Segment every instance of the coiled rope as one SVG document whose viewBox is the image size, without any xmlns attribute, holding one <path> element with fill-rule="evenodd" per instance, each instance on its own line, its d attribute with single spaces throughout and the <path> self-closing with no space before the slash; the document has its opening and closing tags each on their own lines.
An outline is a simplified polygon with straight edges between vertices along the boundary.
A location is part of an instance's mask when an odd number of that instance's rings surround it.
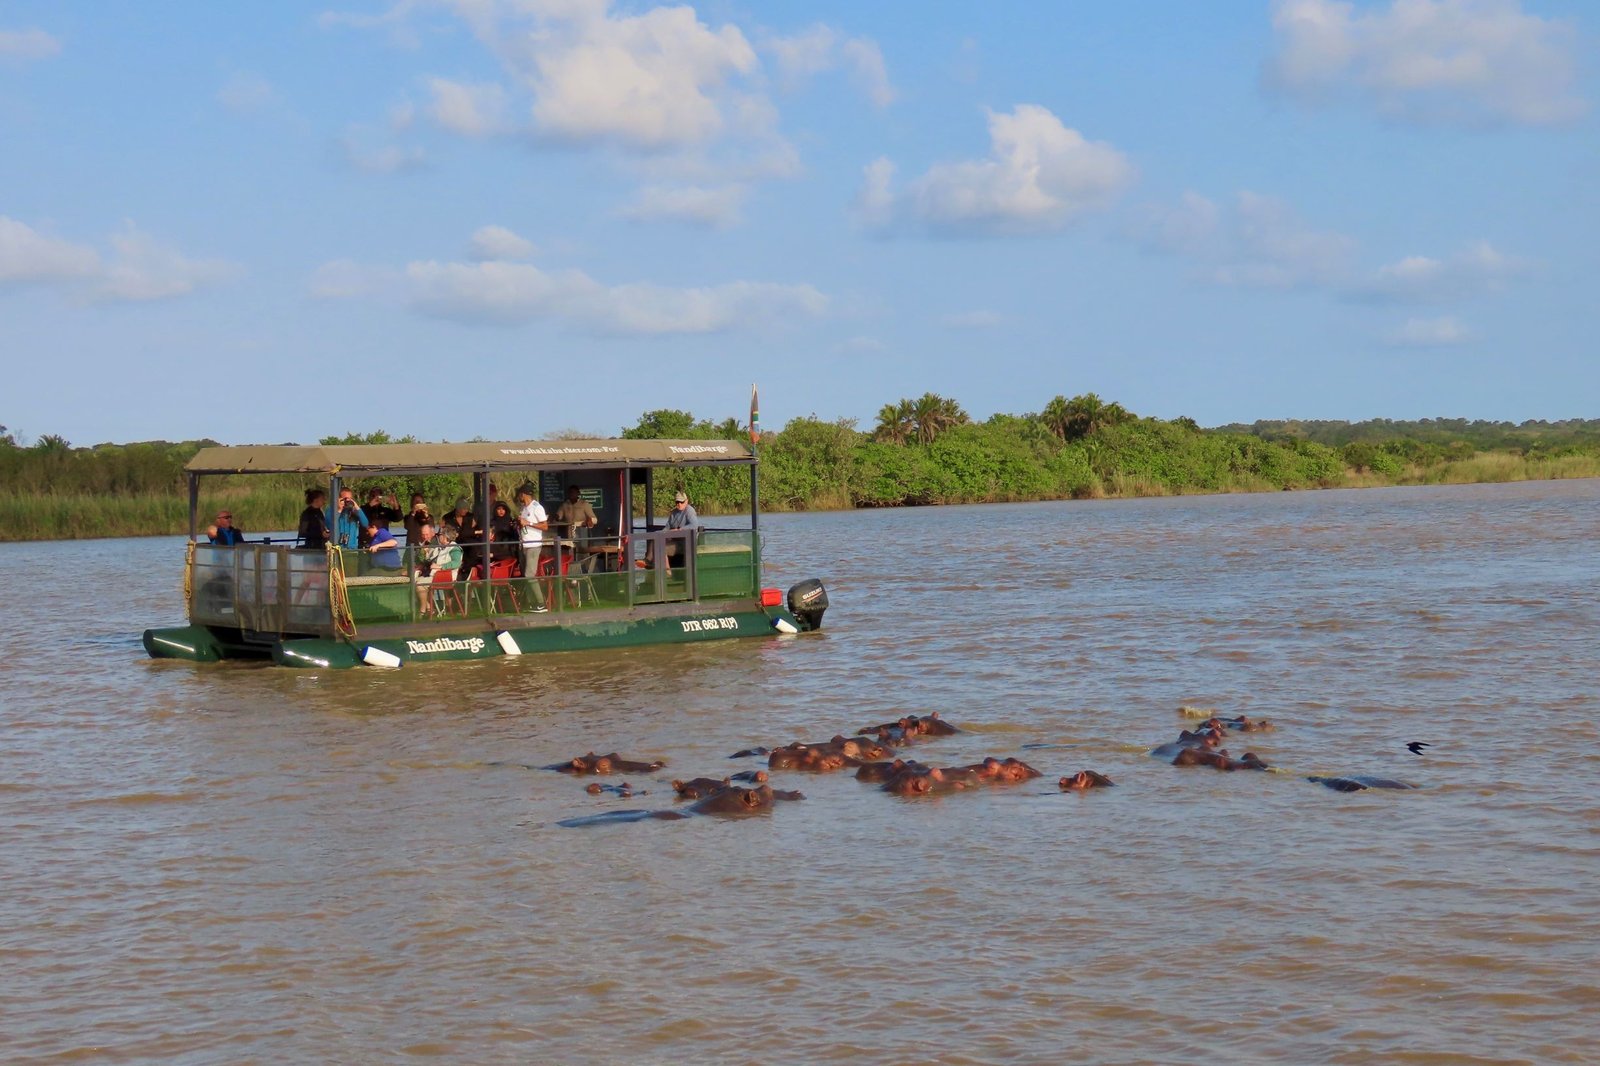
<svg viewBox="0 0 1600 1066">
<path fill-rule="evenodd" d="M 186 614 L 192 622 L 192 614 L 193 572 L 196 555 L 196 541 L 190 539 L 186 545 L 186 556 L 183 577 L 183 598 Z"/>
<path fill-rule="evenodd" d="M 327 544 L 330 606 L 334 625 L 337 632 L 348 639 L 356 637 L 356 628 L 349 604 L 341 551 L 335 544 Z"/>
</svg>

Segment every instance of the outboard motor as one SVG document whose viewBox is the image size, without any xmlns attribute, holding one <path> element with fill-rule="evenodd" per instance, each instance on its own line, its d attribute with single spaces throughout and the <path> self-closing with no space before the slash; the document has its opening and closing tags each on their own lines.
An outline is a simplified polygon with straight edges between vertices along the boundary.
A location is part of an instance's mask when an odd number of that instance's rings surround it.
<svg viewBox="0 0 1600 1066">
<path fill-rule="evenodd" d="M 821 628 L 823 615 L 829 604 L 827 593 L 821 581 L 817 579 L 808 579 L 790 587 L 787 596 L 789 610 L 807 630 L 815 631 Z"/>
</svg>

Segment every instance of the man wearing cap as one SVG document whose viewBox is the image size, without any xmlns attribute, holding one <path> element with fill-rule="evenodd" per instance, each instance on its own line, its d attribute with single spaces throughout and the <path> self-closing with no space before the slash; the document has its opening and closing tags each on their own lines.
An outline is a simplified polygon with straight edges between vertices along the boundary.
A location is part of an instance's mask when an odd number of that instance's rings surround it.
<svg viewBox="0 0 1600 1066">
<path fill-rule="evenodd" d="M 210 541 L 213 545 L 224 546 L 235 546 L 244 543 L 244 536 L 241 530 L 233 526 L 231 511 L 223 510 L 217 513 L 214 524 L 207 528 L 207 534 Z"/>
<path fill-rule="evenodd" d="M 518 517 L 522 554 L 522 565 L 524 577 L 530 579 L 529 586 L 535 603 L 534 612 L 541 612 L 545 610 L 542 591 L 536 581 L 530 580 L 537 576 L 542 545 L 542 533 L 548 526 L 548 515 L 538 500 L 534 485 L 525 482 L 516 489 L 516 498 L 520 508 Z"/>
<path fill-rule="evenodd" d="M 675 493 L 673 511 L 669 514 L 665 526 L 667 530 L 687 529 L 692 531 L 698 527 L 698 517 L 685 492 L 680 490 Z M 668 541 L 666 553 L 668 568 L 675 562 L 681 562 L 683 553 L 683 541 L 676 539 Z"/>
</svg>

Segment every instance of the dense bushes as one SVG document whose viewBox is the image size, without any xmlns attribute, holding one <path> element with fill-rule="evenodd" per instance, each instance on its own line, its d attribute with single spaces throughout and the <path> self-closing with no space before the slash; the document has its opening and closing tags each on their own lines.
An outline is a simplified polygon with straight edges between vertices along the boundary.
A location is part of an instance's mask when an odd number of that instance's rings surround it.
<svg viewBox="0 0 1600 1066">
<path fill-rule="evenodd" d="M 954 401 L 931 393 L 884 407 L 872 433 L 861 432 L 850 419 L 797 418 L 761 439 L 760 491 L 764 510 L 901 506 L 1405 483 L 1467 482 L 1600 475 L 1600 421 L 1513 424 L 1438 420 L 1415 422 L 1273 422 L 1204 431 L 1189 418 L 1144 419 L 1093 395 L 1053 398 L 1040 414 L 999 414 L 975 424 Z M 0 428 L 0 540 L 177 532 L 188 527 L 183 465 L 205 441 L 143 443 L 75 448 L 55 435 L 24 445 Z M 224 504 L 249 514 L 252 533 L 293 525 L 307 478 L 265 477 L 206 479 L 203 515 Z M 738 512 L 748 507 L 749 473 L 743 469 L 685 468 L 657 472 L 658 495 L 682 488 L 706 514 Z M 620 434 L 626 438 L 742 439 L 749 430 L 735 419 L 710 422 L 682 410 L 648 411 Z M 437 508 L 468 490 L 466 478 L 444 475 L 373 481 L 402 499 L 418 490 Z M 405 442 L 381 432 L 324 437 L 322 444 Z M 500 486 L 508 494 L 518 476 Z"/>
</svg>

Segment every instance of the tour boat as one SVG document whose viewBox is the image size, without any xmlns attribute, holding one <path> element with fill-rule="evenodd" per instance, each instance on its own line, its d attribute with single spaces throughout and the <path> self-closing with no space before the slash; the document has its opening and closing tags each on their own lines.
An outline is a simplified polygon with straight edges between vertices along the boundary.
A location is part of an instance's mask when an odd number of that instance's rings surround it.
<svg viewBox="0 0 1600 1066">
<path fill-rule="evenodd" d="M 756 453 L 738 441 L 616 439 L 436 444 L 204 447 L 186 465 L 190 519 L 184 586 L 189 625 L 146 630 L 142 640 L 150 656 L 205 662 L 250 657 L 298 667 L 398 666 L 409 663 L 808 632 L 819 629 L 828 603 L 822 582 L 808 579 L 783 592 L 762 587 Z M 244 475 L 304 475 L 328 486 L 327 528 L 333 529 L 341 487 L 356 480 L 442 474 L 470 477 L 472 509 L 482 530 L 489 531 L 496 481 L 530 484 L 552 520 L 571 487 L 592 506 L 598 525 L 566 530 L 551 522 L 537 574 L 524 574 L 510 558 L 495 562 L 488 532 L 462 548 L 488 565 L 426 574 L 419 544 L 376 555 L 335 546 L 309 550 L 291 542 L 214 545 L 200 532 L 198 506 L 202 477 Z M 692 528 L 668 529 L 654 523 L 660 478 L 682 487 L 672 472 L 691 467 L 748 468 L 749 525 L 726 529 L 720 516 Z"/>
</svg>

